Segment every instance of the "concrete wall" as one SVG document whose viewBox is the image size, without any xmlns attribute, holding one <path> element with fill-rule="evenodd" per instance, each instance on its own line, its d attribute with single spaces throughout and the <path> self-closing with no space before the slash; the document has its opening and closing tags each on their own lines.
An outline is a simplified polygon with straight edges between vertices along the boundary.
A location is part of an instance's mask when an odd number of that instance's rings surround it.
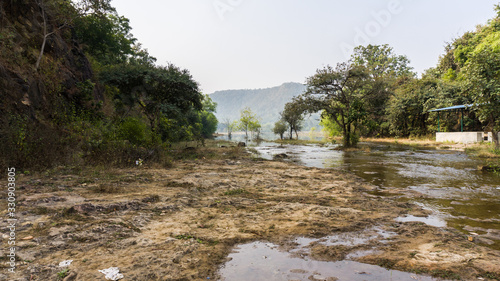
<svg viewBox="0 0 500 281">
<path fill-rule="evenodd" d="M 492 132 L 488 132 L 486 136 L 486 134 L 483 135 L 484 139 L 485 137 L 484 141 L 491 142 L 493 141 L 492 136 Z M 499 140 L 500 138 L 500 131 L 498 134 Z M 487 140 L 486 138 L 487 136 Z"/>
<path fill-rule="evenodd" d="M 439 142 L 446 142 L 446 141 L 458 143 L 474 143 L 483 141 L 483 132 L 437 132 L 436 135 L 436 141 Z"/>
</svg>

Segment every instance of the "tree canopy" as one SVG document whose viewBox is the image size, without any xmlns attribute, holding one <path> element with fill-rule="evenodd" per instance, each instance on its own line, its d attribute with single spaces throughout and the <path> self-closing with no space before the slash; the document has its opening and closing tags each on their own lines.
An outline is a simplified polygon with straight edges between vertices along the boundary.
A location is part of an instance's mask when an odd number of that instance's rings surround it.
<svg viewBox="0 0 500 281">
<path fill-rule="evenodd" d="M 361 120 L 365 117 L 366 113 L 363 102 L 365 92 L 366 82 L 368 76 L 365 68 L 361 66 L 357 66 L 350 63 L 339 63 L 335 68 L 328 66 L 317 70 L 316 74 L 307 79 L 308 90 L 304 95 L 304 99 L 310 112 L 322 111 L 323 116 L 335 121 L 342 129 L 343 135 L 343 143 L 346 148 L 355 145 L 357 142 L 355 131 Z"/>
</svg>

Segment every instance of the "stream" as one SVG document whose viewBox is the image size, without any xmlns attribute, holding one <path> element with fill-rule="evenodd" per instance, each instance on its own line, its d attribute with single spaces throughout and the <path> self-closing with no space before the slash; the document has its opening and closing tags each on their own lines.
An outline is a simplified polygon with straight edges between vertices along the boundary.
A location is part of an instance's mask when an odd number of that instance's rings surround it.
<svg viewBox="0 0 500 281">
<path fill-rule="evenodd" d="M 361 143 L 361 150 L 349 151 L 336 150 L 336 145 L 282 145 L 271 142 L 261 142 L 249 145 L 259 158 L 272 159 L 277 155 L 281 155 L 283 160 L 292 162 L 309 167 L 343 170 L 356 175 L 378 188 L 368 193 L 379 198 L 390 197 L 402 201 L 415 203 L 425 209 L 432 211 L 432 215 L 425 217 L 406 216 L 397 218 L 396 221 L 419 221 L 437 227 L 454 227 L 465 234 L 481 236 L 481 244 L 500 251 L 500 176 L 495 174 L 478 170 L 478 166 L 483 165 L 482 161 L 471 159 L 464 152 L 375 143 Z M 235 280 L 235 276 L 255 276 L 256 280 L 436 280 L 429 277 L 385 269 L 377 266 L 359 263 L 348 259 L 337 262 L 321 262 L 293 256 L 293 251 L 281 251 L 274 243 L 254 242 L 248 244 L 240 245 L 228 256 L 232 259 L 219 270 L 224 280 Z M 377 239 L 376 233 L 366 239 Z M 323 276 L 334 276 L 339 279 L 328 279 Z M 412 196 L 416 191 L 424 196 Z M 299 247 L 306 247 L 308 243 L 303 244 L 299 243 Z"/>
<path fill-rule="evenodd" d="M 335 149 L 336 145 L 321 146 L 317 145 L 281 145 L 270 142 L 263 142 L 253 147 L 262 158 L 269 159 L 278 154 L 287 154 L 286 160 L 310 167 L 341 169 L 357 175 L 373 185 L 377 186 L 377 190 L 370 193 L 381 197 L 390 196 L 397 196 L 399 200 L 406 200 L 420 205 L 425 209 L 433 210 L 434 215 L 426 218 L 408 217 L 400 218 L 400 221 L 418 220 L 439 227 L 451 226 L 467 234 L 474 233 L 482 235 L 487 245 L 500 251 L 500 176 L 490 172 L 485 172 L 478 170 L 478 166 L 483 165 L 482 161 L 469 158 L 465 153 L 457 151 L 431 149 L 408 146 L 371 143 L 361 143 L 362 150 L 345 152 Z M 405 197 L 404 191 L 414 191 L 427 195 L 422 198 L 411 198 Z M 401 194 L 393 193 L 400 190 Z"/>
</svg>

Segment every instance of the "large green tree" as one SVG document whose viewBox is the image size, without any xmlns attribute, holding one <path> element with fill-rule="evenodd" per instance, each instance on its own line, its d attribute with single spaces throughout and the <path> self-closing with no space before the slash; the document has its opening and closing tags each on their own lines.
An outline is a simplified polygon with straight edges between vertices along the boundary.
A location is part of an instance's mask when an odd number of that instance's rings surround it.
<svg viewBox="0 0 500 281">
<path fill-rule="evenodd" d="M 348 63 L 339 63 L 335 68 L 328 66 L 317 70 L 316 74 L 307 79 L 308 90 L 304 95 L 304 100 L 309 112 L 313 112 L 322 111 L 322 115 L 337 123 L 342 130 L 344 147 L 349 147 L 357 144 L 357 140 L 356 129 L 360 122 L 366 117 L 366 113 L 363 100 L 366 93 L 368 74 L 365 67 Z"/>
<path fill-rule="evenodd" d="M 483 45 L 478 47 L 467 63 L 464 74 L 466 89 L 470 91 L 471 96 L 475 105 L 475 109 L 480 120 L 486 123 L 492 132 L 494 142 L 496 147 L 500 148 L 498 133 L 500 130 L 500 37 L 493 45 Z"/>
<path fill-rule="evenodd" d="M 446 106 L 462 104 L 474 104 L 467 116 L 472 128 L 476 130 L 491 130 L 493 134 L 493 140 L 498 148 L 497 132 L 500 130 L 500 65 L 499 61 L 500 47 L 500 6 L 496 5 L 497 16 L 489 21 L 486 25 L 479 25 L 475 31 L 467 32 L 447 45 L 445 51 L 435 71 L 441 85 L 447 85 L 439 90 L 436 98 L 438 107 L 444 101 Z"/>
<path fill-rule="evenodd" d="M 148 67 L 141 65 L 122 64 L 104 69 L 100 74 L 100 80 L 104 83 L 115 86 L 117 89 L 114 99 L 122 112 L 127 112 L 138 107 L 149 120 L 152 132 L 157 132 L 160 122 L 164 118 L 177 119 L 185 118 L 184 114 L 192 110 L 200 111 L 203 107 L 203 97 L 198 88 L 198 84 L 192 77 L 188 70 L 181 69 L 171 64 L 165 67 Z"/>
<path fill-rule="evenodd" d="M 381 136 L 388 135 L 389 128 L 386 109 L 389 101 L 394 94 L 398 81 L 404 77 L 414 77 L 415 75 L 409 65 L 409 59 L 403 55 L 396 55 L 392 47 L 386 44 L 384 45 L 375 45 L 359 46 L 355 48 L 351 59 L 354 65 L 365 67 L 367 75 L 367 85 L 364 100 L 366 113 L 370 117 L 363 120 L 364 135 L 375 136 Z"/>
</svg>

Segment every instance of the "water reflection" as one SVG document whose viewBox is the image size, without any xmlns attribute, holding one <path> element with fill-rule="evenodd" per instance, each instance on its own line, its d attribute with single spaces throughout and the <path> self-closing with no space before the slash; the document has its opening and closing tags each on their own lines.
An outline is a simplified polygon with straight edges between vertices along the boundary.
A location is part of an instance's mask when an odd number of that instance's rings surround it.
<svg viewBox="0 0 500 281">
<path fill-rule="evenodd" d="M 223 280 L 253 280 L 257 281 L 266 280 L 375 280 L 437 280 L 433 278 L 394 270 L 388 270 L 381 267 L 347 260 L 335 262 L 329 262 L 313 260 L 306 258 L 293 257 L 289 252 L 281 251 L 277 245 L 271 243 L 257 242 L 240 245 L 229 255 L 230 261 L 225 264 L 219 271 Z"/>
</svg>

